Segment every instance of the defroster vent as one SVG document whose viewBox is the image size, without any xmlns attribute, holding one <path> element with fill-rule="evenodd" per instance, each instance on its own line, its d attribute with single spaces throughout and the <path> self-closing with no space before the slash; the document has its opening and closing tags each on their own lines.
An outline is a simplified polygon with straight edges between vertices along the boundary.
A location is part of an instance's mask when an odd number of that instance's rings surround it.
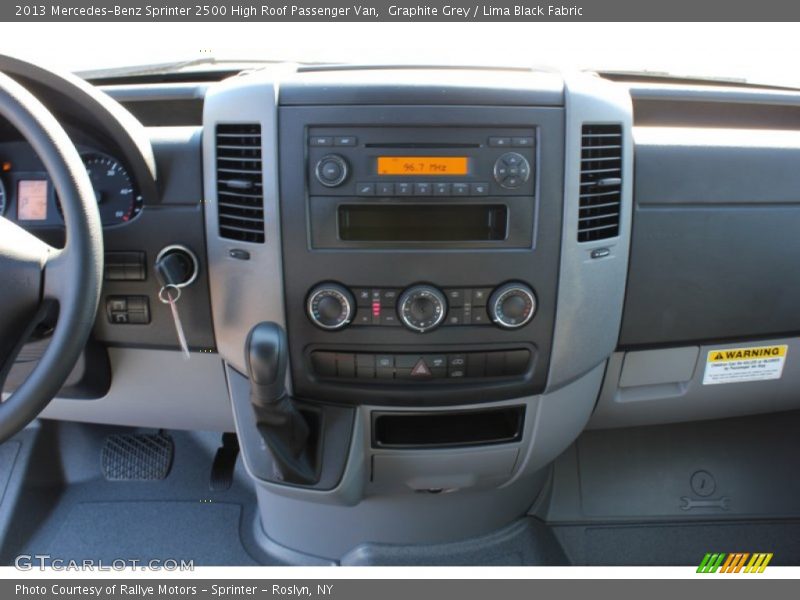
<svg viewBox="0 0 800 600">
<path fill-rule="evenodd" d="M 246 242 L 263 243 L 265 239 L 264 228 L 264 209 L 261 136 L 261 128 L 259 124 L 218 124 L 216 130 L 216 142 L 217 160 L 216 164 L 219 235 L 224 238 Z"/>
<path fill-rule="evenodd" d="M 617 124 L 585 124 L 582 129 L 581 174 L 580 183 L 580 203 L 578 233 L 578 242 L 587 242 L 619 236 L 621 204 L 622 176 L 622 126 Z"/>
</svg>

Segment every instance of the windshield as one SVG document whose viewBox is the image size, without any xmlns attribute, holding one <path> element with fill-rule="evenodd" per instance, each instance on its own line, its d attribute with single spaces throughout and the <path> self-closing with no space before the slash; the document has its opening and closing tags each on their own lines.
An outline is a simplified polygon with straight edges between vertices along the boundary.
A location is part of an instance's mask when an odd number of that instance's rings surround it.
<svg viewBox="0 0 800 600">
<path fill-rule="evenodd" d="M 550 69 L 616 71 L 711 79 L 800 88 L 800 69 L 786 69 L 787 60 L 800 56 L 800 41 L 795 24 L 703 23 L 571 23 L 338 23 L 335 27 L 328 23 L 156 23 L 133 28 L 123 23 L 20 23 L 4 29 L 0 50 L 46 66 L 80 72 L 144 65 L 164 65 L 193 61 L 281 61 L 311 63 L 370 63 L 535 67 Z M 47 40 L 64 39 L 68 27 L 71 44 L 59 44 L 57 52 Z"/>
</svg>

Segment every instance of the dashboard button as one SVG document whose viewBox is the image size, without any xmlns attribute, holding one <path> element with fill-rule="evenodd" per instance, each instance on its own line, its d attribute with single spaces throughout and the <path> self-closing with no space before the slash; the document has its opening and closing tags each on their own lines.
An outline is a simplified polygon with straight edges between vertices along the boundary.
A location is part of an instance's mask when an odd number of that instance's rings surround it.
<svg viewBox="0 0 800 600">
<path fill-rule="evenodd" d="M 458 367 L 462 368 L 466 366 L 467 354 L 451 354 L 447 356 L 448 360 L 448 368 Z"/>
<path fill-rule="evenodd" d="M 434 183 L 434 195 L 441 196 L 447 196 L 451 195 L 451 187 L 449 183 Z"/>
<path fill-rule="evenodd" d="M 472 183 L 470 190 L 471 195 L 476 196 L 484 196 L 488 195 L 489 191 L 489 187 L 487 183 Z"/>
<path fill-rule="evenodd" d="M 339 146 L 345 146 L 347 147 L 356 146 L 357 142 L 357 138 L 353 136 L 337 136 L 334 140 L 334 145 Z"/>
<path fill-rule="evenodd" d="M 357 186 L 357 195 L 362 196 L 373 196 L 375 193 L 375 183 L 359 183 Z"/>
<path fill-rule="evenodd" d="M 428 196 L 432 195 L 432 187 L 431 183 L 427 183 L 423 182 L 424 183 L 416 183 L 415 186 L 414 194 L 418 196 Z"/>
<path fill-rule="evenodd" d="M 333 138 L 329 136 L 313 136 L 309 138 L 309 145 L 318 147 L 319 146 L 329 146 L 333 145 Z"/>
<path fill-rule="evenodd" d="M 517 147 L 532 147 L 534 144 L 534 137 L 516 137 L 512 138 L 512 146 Z"/>
<path fill-rule="evenodd" d="M 412 183 L 406 182 L 400 182 L 395 185 L 395 191 L 398 196 L 405 196 L 412 195 L 414 189 Z"/>
<path fill-rule="evenodd" d="M 318 180 L 321 184 L 327 187 L 335 187 L 343 183 L 348 176 L 349 170 L 347 161 L 341 156 L 334 154 L 323 156 L 316 165 L 315 173 Z"/>
<path fill-rule="evenodd" d="M 527 371 L 530 359 L 530 352 L 526 350 L 505 351 L 505 356 L 504 375 L 519 375 L 523 374 Z"/>
<path fill-rule="evenodd" d="M 370 379 L 375 378 L 375 356 L 370 354 L 356 354 L 356 376 L 360 379 Z"/>
<path fill-rule="evenodd" d="M 465 302 L 469 302 L 470 296 L 470 291 L 463 289 L 447 289 L 446 293 L 448 301 L 451 307 L 455 308 L 462 307 Z"/>
<path fill-rule="evenodd" d="M 351 354 L 336 353 L 337 376 L 341 378 L 355 378 L 355 356 Z"/>
<path fill-rule="evenodd" d="M 467 366 L 466 371 L 467 377 L 482 377 L 485 375 L 486 363 L 486 353 L 471 353 L 467 355 Z"/>
<path fill-rule="evenodd" d="M 447 357 L 444 355 L 426 355 L 424 358 L 426 362 L 432 370 L 437 369 L 445 369 L 447 366 Z"/>
<path fill-rule="evenodd" d="M 352 326 L 356 326 L 373 325 L 373 318 L 371 313 L 364 309 L 358 311 L 355 317 L 352 322 Z"/>
<path fill-rule="evenodd" d="M 376 368 L 381 369 L 393 369 L 394 365 L 394 356 L 390 355 L 376 355 Z"/>
<path fill-rule="evenodd" d="M 486 364 L 485 375 L 489 377 L 496 377 L 504 375 L 504 359 L 505 355 L 504 352 L 490 352 L 486 354 Z"/>
<path fill-rule="evenodd" d="M 382 310 L 380 320 L 380 325 L 385 326 L 400 326 L 401 324 L 397 316 L 393 311 L 389 310 Z"/>
<path fill-rule="evenodd" d="M 357 307 L 367 307 L 371 306 L 371 293 L 370 289 L 366 288 L 357 288 L 353 290 L 357 303 Z"/>
<path fill-rule="evenodd" d="M 484 306 L 475 306 L 472 310 L 471 320 L 470 325 L 487 325 L 491 324 L 491 321 L 486 310 Z"/>
<path fill-rule="evenodd" d="M 315 374 L 321 377 L 336 377 L 336 357 L 335 353 L 329 352 L 313 352 L 311 355 L 312 368 Z"/>
<path fill-rule="evenodd" d="M 491 288 L 477 288 L 472 290 L 472 297 L 471 301 L 473 305 L 478 306 L 482 306 L 486 305 L 492 290 Z"/>
<path fill-rule="evenodd" d="M 465 183 L 452 183 L 452 192 L 454 196 L 465 196 L 469 195 L 470 191 L 469 184 Z"/>
<path fill-rule="evenodd" d="M 447 317 L 445 323 L 448 326 L 455 326 L 464 324 L 464 308 L 451 308 L 448 312 Z"/>
<path fill-rule="evenodd" d="M 512 141 L 510 137 L 489 137 L 489 147 L 506 147 L 510 146 Z"/>
<path fill-rule="evenodd" d="M 382 307 L 390 308 L 394 308 L 396 306 L 397 300 L 399 294 L 399 290 L 395 289 L 383 289 L 381 291 L 380 302 Z"/>
<path fill-rule="evenodd" d="M 377 186 L 377 195 L 384 196 L 390 196 L 394 195 L 395 191 L 395 185 L 392 183 L 379 183 Z"/>
</svg>

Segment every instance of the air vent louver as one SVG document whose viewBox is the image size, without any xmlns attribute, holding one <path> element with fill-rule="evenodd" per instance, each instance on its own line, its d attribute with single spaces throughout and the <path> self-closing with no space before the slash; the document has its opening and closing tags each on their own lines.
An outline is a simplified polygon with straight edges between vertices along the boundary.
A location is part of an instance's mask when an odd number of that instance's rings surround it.
<svg viewBox="0 0 800 600">
<path fill-rule="evenodd" d="M 265 239 L 261 138 L 261 128 L 259 124 L 218 124 L 216 131 L 216 146 L 217 202 L 219 225 L 219 235 L 224 238 L 255 243 L 263 243 Z"/>
<path fill-rule="evenodd" d="M 622 125 L 595 125 L 589 124 L 582 127 L 582 141 L 578 236 L 578 242 L 587 242 L 619 236 L 622 180 Z"/>
</svg>

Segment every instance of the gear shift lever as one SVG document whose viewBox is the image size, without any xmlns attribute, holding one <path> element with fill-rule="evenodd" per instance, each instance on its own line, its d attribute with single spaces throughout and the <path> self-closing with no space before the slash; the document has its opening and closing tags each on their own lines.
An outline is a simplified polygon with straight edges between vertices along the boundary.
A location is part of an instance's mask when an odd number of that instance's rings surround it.
<svg viewBox="0 0 800 600">
<path fill-rule="evenodd" d="M 273 458 L 277 476 L 284 481 L 291 483 L 308 484 L 317 481 L 316 472 L 309 454 L 310 431 L 308 422 L 295 406 L 284 388 L 288 353 L 286 334 L 280 326 L 271 322 L 262 322 L 252 328 L 246 341 L 245 360 L 251 387 L 250 400 L 255 412 L 258 428 Z"/>
</svg>

